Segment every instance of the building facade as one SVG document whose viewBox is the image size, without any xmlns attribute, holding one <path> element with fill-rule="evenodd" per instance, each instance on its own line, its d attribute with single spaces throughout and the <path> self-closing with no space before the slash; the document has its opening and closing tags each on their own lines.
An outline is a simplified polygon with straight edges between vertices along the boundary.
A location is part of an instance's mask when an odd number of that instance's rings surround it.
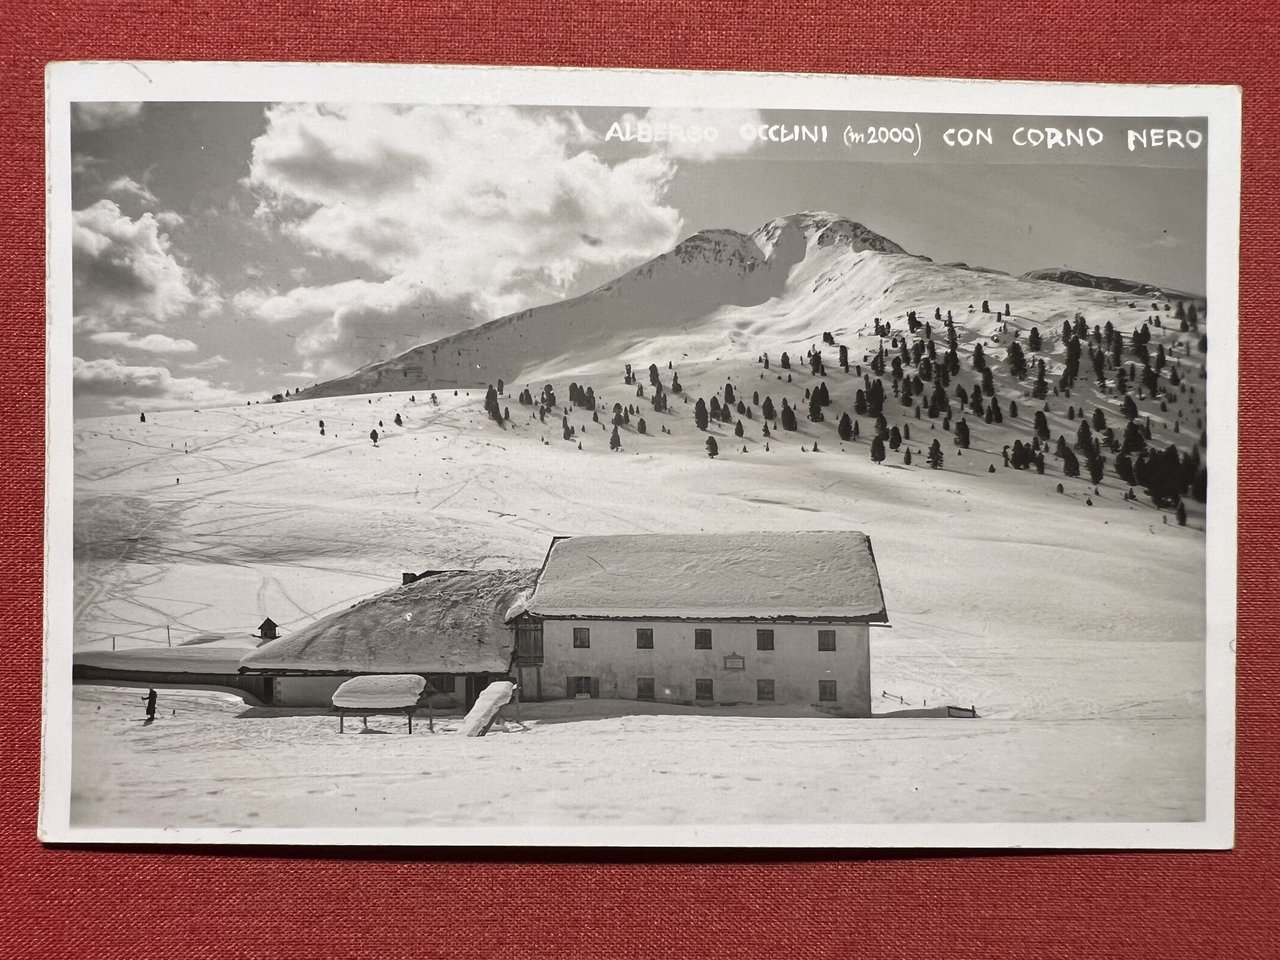
<svg viewBox="0 0 1280 960">
<path fill-rule="evenodd" d="M 583 696 L 706 705 L 808 706 L 844 716 L 870 716 L 870 626 L 888 623 L 879 578 L 869 539 L 859 532 L 655 536 L 651 535 L 560 538 L 552 543 L 530 600 L 515 619 L 516 653 L 513 673 L 525 700 Z"/>
<path fill-rule="evenodd" d="M 870 677 L 869 624 L 833 621 L 548 619 L 541 621 L 541 657 L 526 643 L 517 647 L 517 681 L 527 699 L 587 696 L 685 704 L 726 705 L 807 705 L 845 715 L 862 716 L 870 714 Z M 525 633 L 534 635 L 537 629 L 526 624 Z"/>
</svg>

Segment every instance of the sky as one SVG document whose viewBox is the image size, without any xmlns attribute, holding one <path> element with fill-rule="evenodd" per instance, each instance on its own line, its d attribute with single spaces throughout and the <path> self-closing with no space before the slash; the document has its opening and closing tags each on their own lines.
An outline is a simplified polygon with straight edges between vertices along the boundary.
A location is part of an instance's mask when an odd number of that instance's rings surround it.
<svg viewBox="0 0 1280 960">
<path fill-rule="evenodd" d="M 76 415 L 247 402 L 318 382 L 495 317 L 583 293 L 708 227 L 750 231 L 779 216 L 821 209 L 857 220 L 915 254 L 1015 273 L 1056 265 L 1201 292 L 1205 285 L 1206 178 L 1203 148 L 1130 146 L 1129 130 L 1171 126 L 1203 133 L 1203 121 L 1142 121 L 720 110 L 220 102 L 216 103 L 81 103 L 72 109 L 74 391 Z M 1037 145 L 1035 131 L 1080 129 L 1080 143 Z M 963 149 L 946 130 L 988 130 L 991 139 Z M 904 132 L 894 143 L 866 143 L 869 130 L 880 130 Z M 799 124 L 812 133 L 788 142 Z"/>
</svg>

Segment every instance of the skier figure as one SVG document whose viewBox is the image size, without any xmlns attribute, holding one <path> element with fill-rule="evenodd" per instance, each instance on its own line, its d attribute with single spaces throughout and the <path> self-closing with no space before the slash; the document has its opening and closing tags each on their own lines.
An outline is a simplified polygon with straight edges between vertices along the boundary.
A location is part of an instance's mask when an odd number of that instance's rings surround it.
<svg viewBox="0 0 1280 960">
<path fill-rule="evenodd" d="M 154 721 L 156 712 L 157 697 L 157 693 L 154 688 L 150 688 L 148 694 L 142 698 L 146 704 L 146 713 L 148 721 Z"/>
</svg>

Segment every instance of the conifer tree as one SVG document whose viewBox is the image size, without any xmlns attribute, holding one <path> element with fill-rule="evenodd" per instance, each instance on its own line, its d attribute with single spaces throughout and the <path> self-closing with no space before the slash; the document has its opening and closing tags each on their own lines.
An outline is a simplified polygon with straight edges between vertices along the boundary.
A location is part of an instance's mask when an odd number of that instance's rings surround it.
<svg viewBox="0 0 1280 960">
<path fill-rule="evenodd" d="M 1043 399 L 1047 396 L 1048 390 L 1048 386 L 1045 377 L 1045 364 L 1043 359 L 1037 361 L 1037 374 L 1032 390 L 1032 396 L 1036 399 Z"/>
<path fill-rule="evenodd" d="M 1043 441 L 1048 441 L 1050 437 L 1050 433 L 1046 418 L 1043 411 L 1036 411 L 1034 419 L 1034 430 L 1037 437 Z"/>
<path fill-rule="evenodd" d="M 943 465 L 943 454 L 940 442 L 935 438 L 932 443 L 927 459 L 929 464 L 932 469 L 940 469 Z"/>
<path fill-rule="evenodd" d="M 706 430 L 709 422 L 709 417 L 707 407 L 703 399 L 700 398 L 696 401 L 694 413 L 696 426 L 700 430 Z"/>
<path fill-rule="evenodd" d="M 706 440 L 706 449 L 708 457 L 714 459 L 718 454 L 718 446 L 714 437 L 708 436 Z"/>
<path fill-rule="evenodd" d="M 853 439 L 853 425 L 848 413 L 846 411 L 841 417 L 838 424 L 838 434 L 841 440 L 845 441 L 849 441 Z"/>
<path fill-rule="evenodd" d="M 797 421 L 794 409 L 790 407 L 786 399 L 784 399 L 780 417 L 780 421 L 782 428 L 786 431 L 795 431 L 797 428 Z"/>
<path fill-rule="evenodd" d="M 739 438 L 743 437 L 744 433 L 744 427 L 742 421 L 738 420 L 735 427 L 735 436 Z"/>
<path fill-rule="evenodd" d="M 1093 439 L 1091 430 L 1088 421 L 1082 418 L 1079 423 L 1075 448 L 1086 453 L 1092 450 L 1093 446 Z"/>
<path fill-rule="evenodd" d="M 503 422 L 496 389 L 491 385 L 488 386 L 484 403 L 484 408 L 494 420 L 500 424 Z"/>
<path fill-rule="evenodd" d="M 776 419 L 774 406 L 771 397 L 766 396 L 762 405 L 762 417 L 767 420 L 772 420 Z"/>
<path fill-rule="evenodd" d="M 1007 355 L 1007 359 L 1009 366 L 1009 371 L 1014 378 L 1020 381 L 1025 379 L 1027 371 L 1025 357 L 1019 344 L 1015 341 L 1010 344 Z"/>
<path fill-rule="evenodd" d="M 809 403 L 808 420 L 815 422 L 819 422 L 823 420 L 824 416 L 821 403 L 820 404 L 816 391 L 811 397 Z"/>
<path fill-rule="evenodd" d="M 884 441 L 877 435 L 872 441 L 870 449 L 870 456 L 873 461 L 878 464 L 884 461 L 886 455 Z"/>
<path fill-rule="evenodd" d="M 1010 464 L 1014 469 L 1021 470 L 1025 470 L 1031 465 L 1032 459 L 1031 450 L 1019 440 L 1015 440 L 1011 451 L 1010 460 Z"/>
<path fill-rule="evenodd" d="M 1064 475 L 1068 477 L 1078 477 L 1080 472 L 1079 462 L 1078 459 L 1072 451 L 1064 446 L 1062 451 L 1063 469 Z"/>
</svg>

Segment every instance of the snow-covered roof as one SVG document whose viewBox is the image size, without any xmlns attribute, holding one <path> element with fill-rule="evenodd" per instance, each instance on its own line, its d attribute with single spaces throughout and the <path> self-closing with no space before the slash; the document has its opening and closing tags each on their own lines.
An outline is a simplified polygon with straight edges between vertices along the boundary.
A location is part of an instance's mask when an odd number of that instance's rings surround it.
<svg viewBox="0 0 1280 960">
<path fill-rule="evenodd" d="M 208 644 L 170 648 L 149 646 L 116 650 L 76 651 L 73 656 L 73 666 L 107 670 L 161 673 L 234 674 L 242 657 L 255 649 L 248 645 L 240 646 Z"/>
<path fill-rule="evenodd" d="M 770 620 L 804 618 L 887 622 L 880 580 L 869 538 L 861 532 L 834 532 L 762 532 L 709 535 L 631 535 L 571 537 L 554 540 L 528 607 L 530 613 L 545 617 L 673 618 Z"/>
<path fill-rule="evenodd" d="M 334 707 L 353 709 L 390 709 L 416 706 L 427 682 L 419 675 L 396 675 L 367 675 L 355 677 L 342 683 L 331 696 Z"/>
<path fill-rule="evenodd" d="M 413 582 L 373 596 L 345 610 L 327 616 L 287 636 L 266 643 L 243 658 L 240 669 L 372 673 L 459 673 L 504 672 L 509 668 L 514 642 L 513 632 L 504 624 L 505 614 L 520 595 L 533 587 L 536 570 L 492 570 L 488 571 L 432 571 Z"/>
</svg>

